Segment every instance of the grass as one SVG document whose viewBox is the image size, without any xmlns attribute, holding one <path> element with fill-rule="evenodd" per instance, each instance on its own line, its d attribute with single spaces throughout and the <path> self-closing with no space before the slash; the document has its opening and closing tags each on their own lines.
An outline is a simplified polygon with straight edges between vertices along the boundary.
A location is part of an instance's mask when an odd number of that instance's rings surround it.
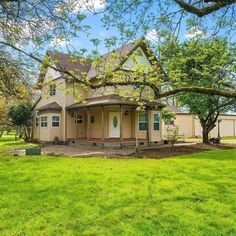
<svg viewBox="0 0 236 236">
<path fill-rule="evenodd" d="M 35 144 L 33 144 L 29 142 L 24 142 L 24 141 L 20 139 L 16 141 L 15 140 L 15 132 L 13 131 L 8 134 L 4 133 L 2 137 L 0 139 L 0 152 L 10 151 L 19 148 L 24 148 L 38 146 Z"/>
<path fill-rule="evenodd" d="M 227 137 L 222 137 L 221 139 L 221 143 L 224 144 L 236 144 L 236 136 L 229 136 Z M 191 142 L 202 143 L 202 139 L 201 138 L 197 138 L 193 137 L 192 138 L 188 138 L 184 140 L 187 142 Z"/>
<path fill-rule="evenodd" d="M 222 140 L 236 140 L 236 136 L 228 136 L 226 137 L 222 137 Z"/>
<path fill-rule="evenodd" d="M 113 159 L 83 158 L 27 157 L 14 157 L 1 153 L 0 159 L 0 235 L 7 235 L 152 235 L 212 235 L 236 235 L 236 150 L 205 152 L 183 157 L 158 160 L 146 159 Z"/>
</svg>

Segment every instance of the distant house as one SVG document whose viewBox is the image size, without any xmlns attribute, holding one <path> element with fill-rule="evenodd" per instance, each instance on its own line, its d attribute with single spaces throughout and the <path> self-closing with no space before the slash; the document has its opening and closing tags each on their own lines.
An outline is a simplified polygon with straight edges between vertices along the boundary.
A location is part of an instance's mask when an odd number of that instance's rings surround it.
<svg viewBox="0 0 236 236">
<path fill-rule="evenodd" d="M 145 96 L 140 99 L 145 103 L 146 111 L 139 111 L 136 109 L 140 104 L 131 100 L 136 86 L 127 86 L 123 89 L 130 92 L 126 98 L 119 96 L 116 90 L 113 86 L 94 90 L 91 89 L 87 90 L 73 81 L 69 80 L 66 75 L 50 68 L 43 68 L 39 81 L 41 84 L 41 97 L 33 107 L 33 139 L 42 142 L 51 142 L 56 139 L 63 142 L 78 143 L 92 143 L 94 146 L 101 143 L 106 145 L 127 144 L 134 144 L 137 140 L 142 144 L 159 143 L 162 139 L 162 126 L 161 111 L 164 106 L 160 101 L 152 100 L 145 100 Z M 125 70 L 128 72 L 134 68 L 134 64 L 138 64 L 147 66 L 151 66 L 153 62 L 156 58 L 148 46 L 144 41 L 139 43 L 130 43 L 116 50 L 121 55 L 125 55 L 122 59 L 118 58 L 111 69 L 112 71 Z M 69 54 L 47 52 L 47 54 L 55 67 L 76 72 L 82 78 L 96 82 L 103 72 L 98 73 L 94 67 L 92 61 L 88 58 L 77 58 L 77 61 Z M 105 61 L 111 61 L 111 53 L 103 55 Z M 79 94 L 81 101 L 75 100 Z M 65 91 L 72 91 L 65 94 Z M 135 54 L 135 60 L 132 58 Z M 75 94 L 72 90 L 77 92 Z"/>
</svg>

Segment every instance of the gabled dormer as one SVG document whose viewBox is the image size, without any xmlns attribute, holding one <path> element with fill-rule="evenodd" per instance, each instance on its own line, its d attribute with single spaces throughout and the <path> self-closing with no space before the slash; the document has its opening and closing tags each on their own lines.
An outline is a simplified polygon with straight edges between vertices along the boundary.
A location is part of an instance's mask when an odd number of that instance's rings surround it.
<svg viewBox="0 0 236 236">
<path fill-rule="evenodd" d="M 80 79 L 85 79 L 91 65 L 91 60 L 87 58 L 74 56 L 67 54 L 56 52 L 47 51 L 46 55 L 46 59 L 50 62 L 51 67 L 47 66 L 46 67 L 42 67 L 38 83 L 38 86 L 41 90 L 41 95 L 43 100 L 50 102 L 56 102 L 63 107 L 70 105 L 77 101 L 76 97 L 80 96 L 82 99 L 86 97 L 86 91 L 76 84 L 76 81 L 69 76 L 66 71 L 73 74 Z"/>
</svg>

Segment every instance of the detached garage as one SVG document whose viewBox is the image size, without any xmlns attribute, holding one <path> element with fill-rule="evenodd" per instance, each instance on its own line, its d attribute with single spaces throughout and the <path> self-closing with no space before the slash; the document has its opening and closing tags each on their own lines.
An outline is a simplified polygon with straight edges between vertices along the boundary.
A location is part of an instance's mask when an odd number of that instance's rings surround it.
<svg viewBox="0 0 236 236">
<path fill-rule="evenodd" d="M 202 130 L 201 125 L 199 120 L 195 115 L 178 111 L 174 111 L 176 112 L 176 117 L 175 121 L 171 124 L 177 125 L 179 128 L 179 133 L 185 137 L 185 138 L 196 137 L 202 137 Z M 219 127 L 220 127 L 220 136 L 223 137 L 236 136 L 236 115 L 224 114 L 226 115 L 221 115 L 218 120 L 221 120 Z M 218 135 L 218 123 L 216 123 L 216 127 L 210 132 L 210 137 L 217 137 Z M 163 123 L 163 135 L 166 135 L 166 130 L 169 124 L 170 123 Z"/>
</svg>

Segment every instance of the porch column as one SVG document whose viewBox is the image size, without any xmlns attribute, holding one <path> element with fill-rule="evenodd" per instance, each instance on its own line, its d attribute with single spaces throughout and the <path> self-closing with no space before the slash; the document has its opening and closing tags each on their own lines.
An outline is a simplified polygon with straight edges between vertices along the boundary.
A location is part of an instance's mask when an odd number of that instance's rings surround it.
<svg viewBox="0 0 236 236">
<path fill-rule="evenodd" d="M 101 123 L 102 131 L 102 140 L 103 142 L 105 137 L 104 124 L 104 106 L 102 106 L 101 109 L 102 109 L 101 118 L 101 122 L 102 124 Z"/>
<path fill-rule="evenodd" d="M 41 127 L 41 116 L 39 112 L 38 115 L 39 119 L 38 132 L 38 139 L 40 143 L 40 141 Z"/>
<path fill-rule="evenodd" d="M 77 116 L 78 114 L 76 110 L 74 113 L 74 120 L 76 128 L 76 138 L 78 138 L 79 134 L 78 133 L 78 129 Z"/>
<path fill-rule="evenodd" d="M 151 137 L 150 139 L 151 131 L 151 119 L 150 110 L 148 109 L 146 110 L 147 118 L 147 134 L 146 132 L 147 136 L 147 142 L 149 148 L 151 145 Z"/>
<path fill-rule="evenodd" d="M 90 138 L 90 110 L 88 107 L 87 116 L 87 140 L 91 139 Z"/>
<path fill-rule="evenodd" d="M 120 141 L 123 141 L 123 109 L 121 108 L 123 108 L 121 104 L 120 107 Z"/>
</svg>

